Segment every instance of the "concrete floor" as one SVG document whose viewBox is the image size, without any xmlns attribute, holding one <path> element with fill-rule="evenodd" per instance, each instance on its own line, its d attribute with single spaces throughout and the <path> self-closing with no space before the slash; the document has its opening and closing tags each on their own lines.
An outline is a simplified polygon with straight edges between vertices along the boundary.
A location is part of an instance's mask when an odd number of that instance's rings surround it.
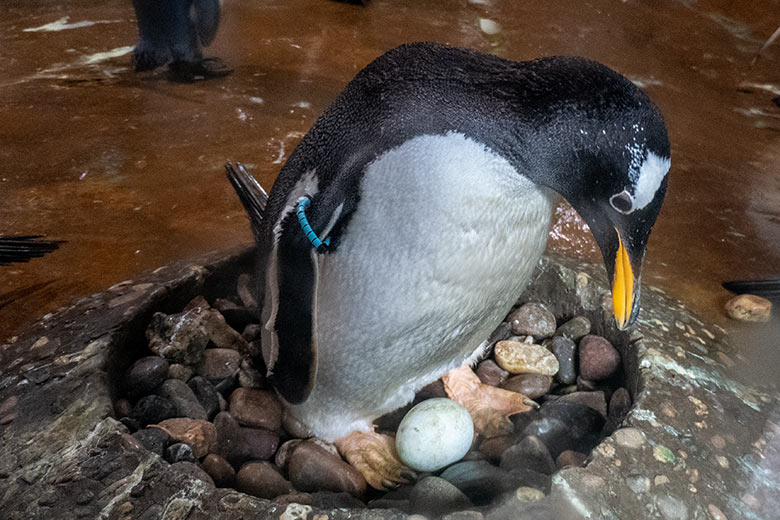
<svg viewBox="0 0 780 520">
<path fill-rule="evenodd" d="M 755 52 L 780 23 L 779 0 L 758 0 L 748 3 L 720 0 L 647 2 L 599 0 L 575 4 L 562 1 L 539 3 L 508 0 L 374 0 L 365 8 L 323 0 L 228 1 L 223 9 L 223 24 L 208 54 L 221 56 L 236 68 L 231 77 L 188 85 L 169 83 L 164 72 L 136 76 L 130 69 L 130 51 L 136 40 L 134 13 L 129 1 L 6 0 L 0 28 L 0 233 L 43 233 L 68 243 L 47 258 L 0 270 L 0 339 L 17 333 L 32 321 L 70 301 L 169 262 L 252 240 L 244 213 L 222 173 L 225 160 L 241 160 L 268 187 L 301 136 L 353 75 L 381 52 L 407 41 L 433 40 L 475 48 L 519 60 L 557 54 L 576 54 L 602 61 L 643 86 L 665 113 L 672 142 L 672 168 L 666 204 L 650 241 L 644 278 L 706 317 L 732 329 L 719 310 L 728 296 L 719 283 L 729 279 L 780 275 L 780 109 L 772 99 L 780 96 L 780 43 L 773 46 L 751 67 Z M 560 209 L 550 246 L 558 251 L 600 261 L 586 228 L 571 210 Z M 500 31 L 489 35 L 480 28 L 483 18 L 497 22 Z"/>
</svg>

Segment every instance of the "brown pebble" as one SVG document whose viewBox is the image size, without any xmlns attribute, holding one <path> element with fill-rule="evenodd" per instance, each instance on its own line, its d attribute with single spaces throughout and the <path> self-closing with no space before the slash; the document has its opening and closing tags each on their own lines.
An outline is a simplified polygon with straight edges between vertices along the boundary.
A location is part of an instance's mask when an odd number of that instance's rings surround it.
<svg viewBox="0 0 780 520">
<path fill-rule="evenodd" d="M 510 378 L 503 384 L 502 388 L 506 390 L 522 394 L 531 399 L 535 399 L 549 392 L 552 381 L 551 377 L 540 374 L 529 374 L 516 375 Z"/>
<path fill-rule="evenodd" d="M 476 370 L 476 373 L 482 383 L 491 386 L 498 387 L 507 380 L 508 372 L 500 367 L 490 358 L 479 363 Z"/>
<path fill-rule="evenodd" d="M 554 335 L 556 328 L 556 320 L 554 315 L 541 304 L 537 303 L 528 303 L 523 305 L 507 317 L 507 321 L 511 327 L 511 332 L 516 335 L 530 335 L 539 340 Z"/>
<path fill-rule="evenodd" d="M 216 445 L 217 435 L 217 430 L 213 423 L 205 420 L 200 420 L 185 418 L 175 418 L 165 420 L 157 424 L 148 426 L 151 428 L 158 428 L 168 433 L 174 441 L 185 443 L 191 446 L 194 454 L 196 458 L 200 458 L 213 451 Z"/>
<path fill-rule="evenodd" d="M 217 487 L 230 487 L 234 486 L 236 476 L 236 472 L 227 460 L 220 456 L 215 454 L 208 454 L 201 463 L 201 466 L 212 479 Z"/>
<path fill-rule="evenodd" d="M 578 391 L 561 397 L 560 401 L 585 405 L 598 412 L 606 419 L 607 414 L 607 404 L 603 391 L 598 391 L 584 392 Z"/>
<path fill-rule="evenodd" d="M 479 446 L 479 451 L 483 453 L 488 458 L 496 462 L 500 460 L 502 454 L 511 446 L 517 442 L 517 438 L 513 435 L 509 434 L 491 437 L 483 440 Z"/>
<path fill-rule="evenodd" d="M 738 321 L 749 322 L 767 322 L 771 319 L 772 304 L 769 300 L 752 294 L 741 294 L 729 300 L 725 306 L 726 314 L 731 318 Z"/>
<path fill-rule="evenodd" d="M 240 353 L 235 350 L 226 348 L 213 348 L 204 350 L 202 361 L 197 368 L 198 374 L 210 380 L 218 380 L 233 376 L 239 372 L 241 358 Z"/>
<path fill-rule="evenodd" d="M 168 379 L 177 379 L 186 382 L 194 375 L 194 370 L 191 366 L 175 363 L 169 365 L 168 372 Z"/>
<path fill-rule="evenodd" d="M 573 467 L 579 467 L 583 466 L 587 457 L 585 454 L 571 450 L 565 450 L 558 456 L 556 460 L 556 464 L 558 468 Z"/>
<path fill-rule="evenodd" d="M 117 418 L 120 418 L 129 416 L 132 409 L 132 406 L 129 400 L 123 398 L 117 400 L 114 404 L 114 410 Z"/>
<path fill-rule="evenodd" d="M 278 447 L 279 435 L 272 431 L 256 428 L 245 427 L 241 429 L 243 438 L 247 448 L 247 452 L 250 459 L 261 460 L 268 459 L 274 456 Z"/>
<path fill-rule="evenodd" d="M 301 439 L 290 439 L 282 444 L 278 449 L 275 455 L 274 461 L 277 466 L 284 469 L 287 465 L 289 461 L 290 456 L 294 450 L 303 440 Z"/>
<path fill-rule="evenodd" d="M 292 492 L 293 489 L 289 482 L 277 471 L 273 467 L 269 462 L 262 461 L 258 462 L 250 462 L 242 466 L 236 477 L 236 490 L 261 498 L 268 499 L 272 499 L 278 496 Z"/>
<path fill-rule="evenodd" d="M 624 387 L 619 387 L 611 396 L 608 409 L 610 418 L 620 421 L 626 416 L 632 405 L 630 394 Z"/>
<path fill-rule="evenodd" d="M 293 484 L 297 490 L 309 492 L 314 491 L 322 491 L 345 492 L 358 497 L 365 493 L 367 484 L 362 475 L 352 466 L 313 442 L 305 441 L 296 447 L 289 458 L 288 465 L 288 473 Z"/>
<path fill-rule="evenodd" d="M 282 408 L 276 396 L 272 392 L 250 388 L 238 388 L 230 396 L 229 410 L 232 416 L 241 424 L 247 426 L 267 429 L 276 432 L 280 430 L 282 422 Z"/>
<path fill-rule="evenodd" d="M 579 346 L 579 374 L 583 379 L 593 381 L 599 381 L 607 378 L 614 374 L 620 365 L 621 360 L 620 355 L 610 342 L 601 336 L 591 335 L 586 335 L 581 340 Z"/>
</svg>

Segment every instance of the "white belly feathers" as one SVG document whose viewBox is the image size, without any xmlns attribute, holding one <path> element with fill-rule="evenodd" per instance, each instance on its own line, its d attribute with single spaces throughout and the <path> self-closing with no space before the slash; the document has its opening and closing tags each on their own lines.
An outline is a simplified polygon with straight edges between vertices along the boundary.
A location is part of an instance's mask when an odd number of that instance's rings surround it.
<svg viewBox="0 0 780 520">
<path fill-rule="evenodd" d="M 526 284 L 544 248 L 554 197 L 551 191 L 533 184 L 501 157 L 460 133 L 417 136 L 369 163 L 361 183 L 361 199 L 335 252 L 317 256 L 318 285 L 316 289 L 315 337 L 318 345 L 318 370 L 313 391 L 306 402 L 289 408 L 293 415 L 313 433 L 330 441 L 355 429 L 367 429 L 374 418 L 408 402 L 418 389 L 461 363 L 474 352 L 503 317 Z"/>
</svg>

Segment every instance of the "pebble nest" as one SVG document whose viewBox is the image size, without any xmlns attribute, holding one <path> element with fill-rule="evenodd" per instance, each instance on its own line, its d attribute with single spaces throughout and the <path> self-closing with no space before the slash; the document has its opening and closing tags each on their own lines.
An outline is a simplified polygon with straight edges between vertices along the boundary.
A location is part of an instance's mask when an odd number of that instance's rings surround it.
<svg viewBox="0 0 780 520">
<path fill-rule="evenodd" d="M 515 308 L 488 339 L 488 349 L 474 369 L 481 382 L 526 395 L 540 404 L 539 409 L 511 416 L 508 422 L 476 436 L 469 452 L 459 461 L 433 473 L 419 473 L 415 481 L 388 492 L 370 489 L 359 472 L 343 460 L 334 446 L 316 438 L 294 439 L 283 427 L 283 406 L 265 378 L 265 367 L 252 364 L 261 358 L 259 314 L 248 274 L 239 275 L 234 294 L 209 302 L 201 295 L 176 314 L 155 313 L 146 330 L 146 344 L 136 349 L 143 354 L 132 362 L 116 385 L 115 413 L 139 444 L 173 464 L 177 464 L 220 487 L 232 487 L 242 492 L 282 504 L 296 503 L 321 508 L 390 508 L 434 518 L 488 518 L 500 508 L 533 512 L 534 506 L 550 492 L 552 474 L 565 467 L 587 465 L 589 452 L 605 437 L 618 428 L 632 405 L 624 381 L 623 364 L 619 353 L 607 339 L 590 333 L 592 325 L 585 316 L 556 317 L 541 303 L 525 303 Z M 376 430 L 393 434 L 409 408 L 427 399 L 446 396 L 441 380 L 424 387 L 409 405 L 376 420 Z"/>
</svg>

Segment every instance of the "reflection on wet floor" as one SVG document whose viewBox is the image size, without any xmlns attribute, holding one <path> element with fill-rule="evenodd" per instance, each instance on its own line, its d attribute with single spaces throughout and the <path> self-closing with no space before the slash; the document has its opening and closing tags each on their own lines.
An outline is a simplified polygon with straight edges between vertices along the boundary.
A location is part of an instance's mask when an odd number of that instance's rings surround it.
<svg viewBox="0 0 780 520">
<path fill-rule="evenodd" d="M 572 8 L 570 2 L 521 3 L 510 0 L 374 0 L 366 8 L 322 0 L 297 0 L 226 3 L 218 38 L 206 52 L 224 58 L 236 71 L 228 78 L 187 85 L 167 82 L 165 72 L 134 76 L 129 61 L 137 30 L 130 1 L 54 3 L 7 0 L 0 31 L 3 66 L 0 72 L 0 233 L 46 234 L 69 242 L 51 256 L 0 270 L 0 338 L 13 334 L 38 317 L 82 295 L 95 292 L 168 262 L 251 241 L 247 221 L 222 172 L 225 160 L 240 160 L 269 188 L 283 161 L 322 111 L 359 69 L 384 51 L 405 41 L 430 40 L 471 47 L 519 60 L 557 54 L 579 54 L 608 64 L 645 89 L 665 113 L 672 143 L 672 168 L 666 204 L 649 244 L 644 279 L 723 324 L 720 308 L 729 295 L 719 287 L 722 280 L 780 275 L 780 46 L 770 47 L 752 68 L 753 55 L 780 23 L 776 1 L 741 3 L 720 0 L 641 3 L 597 0 Z M 561 208 L 551 236 L 551 248 L 600 262 L 595 245 L 581 221 L 570 208 Z"/>
</svg>

